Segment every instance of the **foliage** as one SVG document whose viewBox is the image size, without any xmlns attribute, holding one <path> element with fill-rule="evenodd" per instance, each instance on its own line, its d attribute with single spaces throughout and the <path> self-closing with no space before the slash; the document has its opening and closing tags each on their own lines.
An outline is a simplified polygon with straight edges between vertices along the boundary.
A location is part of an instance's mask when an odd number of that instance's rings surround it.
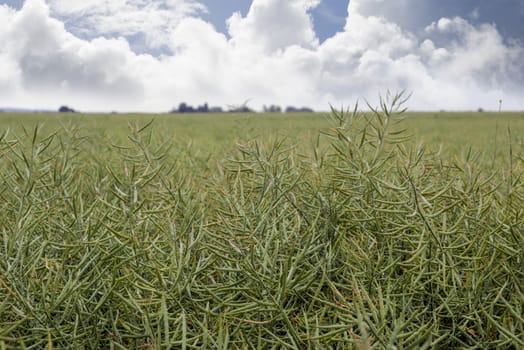
<svg viewBox="0 0 524 350">
<path fill-rule="evenodd" d="M 73 119 L 54 130 L 42 125 L 5 130 L 0 138 L 0 334 L 1 348 L 215 348 L 226 349 L 291 348 L 301 349 L 338 348 L 520 348 L 524 346 L 523 292 L 524 266 L 524 189 L 522 175 L 524 150 L 522 141 L 508 128 L 505 147 L 465 146 L 474 138 L 457 140 L 448 152 L 414 143 L 406 133 L 420 133 L 402 119 L 403 94 L 384 97 L 370 113 L 333 109 L 329 117 L 330 125 L 310 138 L 263 135 L 252 139 L 249 120 L 234 119 L 240 135 L 235 151 L 215 140 L 208 146 L 219 153 L 207 153 L 191 144 L 165 134 L 164 120 L 146 123 L 130 122 L 128 132 L 105 127 L 108 122 Z"/>
<path fill-rule="evenodd" d="M 173 109 L 170 113 L 219 113 L 223 112 L 221 107 L 209 107 L 207 103 L 205 103 L 202 105 L 195 108 L 183 102 L 184 103 L 180 103 L 178 108 L 177 109 Z"/>
<path fill-rule="evenodd" d="M 60 107 L 58 111 L 61 113 L 75 113 L 76 111 L 74 109 L 64 105 Z"/>
<path fill-rule="evenodd" d="M 299 108 L 291 106 L 287 106 L 285 110 L 286 113 L 298 113 L 296 112 L 305 113 L 312 113 L 313 111 L 311 108 L 307 107 L 303 107 Z"/>
</svg>

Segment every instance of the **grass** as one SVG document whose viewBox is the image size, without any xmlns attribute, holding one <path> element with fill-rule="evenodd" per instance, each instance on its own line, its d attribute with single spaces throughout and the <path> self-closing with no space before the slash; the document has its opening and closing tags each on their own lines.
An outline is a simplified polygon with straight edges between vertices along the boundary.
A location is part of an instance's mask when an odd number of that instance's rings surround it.
<svg viewBox="0 0 524 350">
<path fill-rule="evenodd" d="M 55 115 L 42 120 L 41 115 L 1 116 L 0 163 L 0 348 L 89 348 L 327 349 L 496 348 L 520 349 L 524 347 L 524 252 L 521 246 L 524 236 L 523 140 L 524 120 L 521 114 L 408 114 L 402 121 L 401 96 L 392 96 L 371 113 L 333 110 L 328 119 L 317 115 L 235 115 L 159 116 L 125 115 L 101 116 Z M 494 119 L 502 127 L 494 144 Z"/>
</svg>

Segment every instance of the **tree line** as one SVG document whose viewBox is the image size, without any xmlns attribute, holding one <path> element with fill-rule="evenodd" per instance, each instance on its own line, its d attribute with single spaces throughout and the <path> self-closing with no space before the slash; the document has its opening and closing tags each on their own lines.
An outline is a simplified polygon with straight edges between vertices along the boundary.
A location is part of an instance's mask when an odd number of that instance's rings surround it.
<svg viewBox="0 0 524 350">
<path fill-rule="evenodd" d="M 209 107 L 207 103 L 194 107 L 183 102 L 179 104 L 178 108 L 175 108 L 170 111 L 170 113 L 222 113 L 226 112 L 229 113 L 254 113 L 257 112 L 248 107 L 244 104 L 240 106 L 230 106 L 226 111 L 220 107 Z M 300 107 L 288 106 L 284 109 L 277 105 L 270 105 L 268 106 L 264 105 L 262 111 L 265 113 L 294 113 L 298 112 L 303 113 L 311 113 L 315 111 L 308 107 Z"/>
<path fill-rule="evenodd" d="M 173 108 L 169 113 L 256 113 L 256 111 L 250 108 L 245 104 L 238 106 L 229 106 L 225 111 L 222 107 L 214 106 L 210 107 L 207 103 L 194 107 L 182 101 L 177 108 Z M 311 113 L 315 111 L 308 107 L 300 107 L 288 106 L 284 109 L 277 105 L 270 105 L 268 106 L 264 105 L 262 111 L 264 113 Z M 76 110 L 66 105 L 62 105 L 57 111 L 61 113 L 76 113 Z"/>
</svg>

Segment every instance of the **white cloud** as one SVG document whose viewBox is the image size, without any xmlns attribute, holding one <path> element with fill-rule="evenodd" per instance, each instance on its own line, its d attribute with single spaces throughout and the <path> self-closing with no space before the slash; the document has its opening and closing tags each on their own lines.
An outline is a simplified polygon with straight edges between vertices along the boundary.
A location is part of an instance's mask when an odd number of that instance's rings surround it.
<svg viewBox="0 0 524 350">
<path fill-rule="evenodd" d="M 104 35 L 116 35 L 128 37 L 139 34 L 145 35 L 147 46 L 155 48 L 165 45 L 169 34 L 184 18 L 206 11 L 205 6 L 192 0 L 86 0 L 79 1 L 63 0 L 48 0 L 52 13 L 66 20 L 76 32 L 85 34 L 89 36 Z"/>
<path fill-rule="evenodd" d="M 473 83 L 479 87 L 508 89 L 517 88 L 524 82 L 523 63 L 524 51 L 521 46 L 506 43 L 493 24 L 484 24 L 477 27 L 470 24 L 467 20 L 457 17 L 452 19 L 444 18 L 430 25 L 426 30 L 429 34 L 437 36 L 444 35 L 447 39 L 446 55 L 442 55 L 439 51 L 443 48 L 433 50 L 433 54 L 445 56 L 445 59 L 440 59 L 438 63 L 432 67 L 436 75 L 441 79 L 446 79 L 456 82 Z"/>
<path fill-rule="evenodd" d="M 66 30 L 63 21 L 69 12 L 74 19 L 82 13 L 100 19 L 115 13 L 116 9 L 130 8 L 141 13 L 145 2 L 139 0 L 123 1 L 90 0 L 82 3 L 51 0 L 49 6 L 42 0 L 28 0 L 19 12 L 4 6 L 0 8 L 0 40 L 4 43 L 0 48 L 0 69 L 7 74 L 0 76 L 1 105 L 55 108 L 65 103 L 81 110 L 131 110 L 166 111 L 182 101 L 194 104 L 208 102 L 214 105 L 238 104 L 250 98 L 252 107 L 259 108 L 263 104 L 307 106 L 326 110 L 329 104 L 353 104 L 357 98 L 375 100 L 379 93 L 404 89 L 414 92 L 409 105 L 412 109 L 457 109 L 496 108 L 499 98 L 504 98 L 506 108 L 524 108 L 521 98 L 524 82 L 524 49 L 516 43 L 507 44 L 493 25 L 474 26 L 462 18 L 442 19 L 429 25 L 422 34 L 412 34 L 384 18 L 361 15 L 358 7 L 367 0 L 352 0 L 345 29 L 319 45 L 308 12 L 319 3 L 315 0 L 255 0 L 246 17 L 236 14 L 229 19 L 229 38 L 215 30 L 211 24 L 193 16 L 198 7 L 194 1 L 148 2 L 153 5 L 151 12 L 145 11 L 146 20 L 140 23 L 129 20 L 129 25 L 110 29 L 98 24 L 93 27 L 100 33 L 115 31 L 110 39 L 99 36 L 89 40 L 82 39 Z M 161 44 L 169 48 L 171 53 L 158 56 L 135 53 L 124 36 L 138 30 L 150 36 L 162 29 Z M 175 22 L 160 19 L 157 24 L 149 15 L 162 17 L 162 11 L 173 11 Z"/>
<path fill-rule="evenodd" d="M 474 20 L 478 20 L 480 17 L 480 11 L 478 7 L 475 8 L 470 12 L 469 17 Z"/>
<path fill-rule="evenodd" d="M 235 13 L 228 21 L 229 32 L 232 38 L 231 42 L 233 46 L 238 46 L 245 47 L 251 50 L 261 51 L 265 53 L 271 53 L 278 49 L 282 50 L 292 45 L 297 45 L 312 48 L 318 46 L 318 40 L 314 31 L 311 18 L 307 11 L 312 8 L 318 5 L 320 1 L 304 0 L 255 0 L 252 5 L 246 17 L 242 17 L 240 13 Z"/>
<path fill-rule="evenodd" d="M 127 42 L 123 39 L 110 39 L 98 38 L 88 42 L 79 39 L 66 31 L 62 22 L 49 17 L 49 7 L 40 0 L 28 0 L 20 11 L 11 13 L 10 18 L 3 32 L 7 39 L 0 52 L 9 65 L 5 69 L 17 78 L 17 82 L 12 82 L 13 88 L 19 91 L 14 104 L 20 104 L 34 99 L 39 103 L 64 103 L 63 99 L 71 99 L 87 107 L 89 101 L 99 106 L 109 101 L 116 106 L 122 107 L 131 98 L 140 97 L 143 93 L 142 81 L 134 73 L 133 63 L 138 57 L 130 50 Z"/>
<path fill-rule="evenodd" d="M 496 102 L 502 96 L 514 108 L 523 108 L 522 103 L 518 97 L 523 88 L 523 80 L 522 76 L 524 52 L 522 46 L 506 44 L 493 25 L 474 26 L 462 18 L 444 18 L 428 27 L 425 35 L 419 36 L 403 31 L 399 26 L 382 17 L 364 16 L 359 12 L 362 8 L 372 6 L 376 2 L 369 0 L 352 0 L 349 9 L 349 15 L 344 33 L 338 33 L 319 48 L 325 67 L 324 85 L 321 90 L 327 91 L 334 86 L 332 94 L 339 100 L 347 96 L 363 96 L 370 99 L 380 91 L 404 89 L 414 92 L 410 104 L 411 108 L 426 109 L 474 109 L 478 107 L 490 108 L 496 106 Z"/>
<path fill-rule="evenodd" d="M 8 51 L 4 44 L 4 47 L 0 46 L 0 68 L 2 72 L 0 76 L 0 95 L 2 96 L 9 97 L 13 95 L 17 89 L 17 82 L 19 79 L 19 72 L 16 60 L 14 60 L 8 53 Z M 0 21 L 5 27 L 9 27 L 15 14 L 14 10 L 4 5 L 0 7 Z M 0 42 L 7 43 L 10 41 L 6 30 L 0 30 Z"/>
</svg>

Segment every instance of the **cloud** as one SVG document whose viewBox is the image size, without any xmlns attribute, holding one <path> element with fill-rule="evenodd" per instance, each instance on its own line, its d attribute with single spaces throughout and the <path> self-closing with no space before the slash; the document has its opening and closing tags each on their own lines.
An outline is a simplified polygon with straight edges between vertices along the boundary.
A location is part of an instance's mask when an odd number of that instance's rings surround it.
<svg viewBox="0 0 524 350">
<path fill-rule="evenodd" d="M 308 106 L 326 110 L 329 103 L 349 105 L 360 99 L 375 100 L 379 93 L 404 89 L 414 92 L 408 106 L 413 109 L 457 109 L 496 108 L 500 97 L 504 99 L 506 108 L 522 109 L 524 50 L 520 44 L 506 42 L 494 26 L 489 24 L 475 25 L 462 18 L 443 18 L 429 25 L 420 33 L 411 33 L 383 17 L 364 15 L 359 12 L 366 0 L 352 0 L 344 29 L 320 44 L 315 34 L 309 13 L 320 2 L 311 0 L 255 0 L 246 16 L 234 13 L 228 22 L 230 37 L 216 31 L 213 26 L 195 15 L 203 9 L 198 3 L 179 0 L 151 2 L 150 12 L 144 9 L 147 20 L 106 28 L 100 20 L 120 9 L 132 9 L 124 17 L 136 10 L 140 13 L 146 5 L 140 0 L 117 1 L 87 0 L 83 3 L 55 0 L 27 0 L 23 8 L 17 11 L 6 6 L 0 6 L 0 39 L 4 44 L 0 49 L 0 68 L 7 73 L 0 76 L 1 105 L 55 108 L 65 103 L 81 110 L 117 110 L 166 111 L 181 102 L 196 104 L 208 102 L 214 105 L 238 104 L 251 98 L 250 107 L 260 108 L 264 104 Z M 165 54 L 157 55 L 137 53 L 126 36 L 139 31 L 151 36 L 161 29 L 162 33 L 159 43 L 169 49 Z M 85 12 L 97 34 L 92 38 L 82 38 L 68 30 L 63 21 L 76 17 Z M 174 20 L 170 23 L 162 13 L 172 11 Z M 147 15 L 159 16 L 158 23 Z M 114 33 L 106 37 L 101 34 Z"/>
<path fill-rule="evenodd" d="M 19 72 L 17 62 L 9 55 L 5 45 L 2 49 L 0 45 L 0 67 L 3 73 L 0 76 L 0 95 L 7 97 L 9 97 L 13 95 L 17 89 L 17 82 L 19 79 Z M 9 27 L 16 11 L 4 5 L 0 7 L 0 23 L 3 23 L 3 27 Z M 0 30 L 0 42 L 4 43 L 8 43 L 10 39 L 6 30 Z"/>
<path fill-rule="evenodd" d="M 474 20 L 478 20 L 480 17 L 480 11 L 478 7 L 475 8 L 470 12 L 469 17 Z"/>
<path fill-rule="evenodd" d="M 448 79 L 457 82 L 471 82 L 479 86 L 487 88 L 493 88 L 497 87 L 507 89 L 519 88 L 524 82 L 523 64 L 524 52 L 522 47 L 516 44 L 506 43 L 493 24 L 485 24 L 475 27 L 466 20 L 458 17 L 453 18 L 443 18 L 427 27 L 426 32 L 437 37 L 445 37 L 447 44 L 445 49 L 447 53 L 431 67 L 441 79 Z"/>
<path fill-rule="evenodd" d="M 364 16 L 359 12 L 363 5 L 369 4 L 369 1 L 352 0 L 349 9 L 349 15 L 344 32 L 337 34 L 322 45 L 319 50 L 323 57 L 326 72 L 322 91 L 328 91 L 330 87 L 337 87 L 332 94 L 340 100 L 345 96 L 354 96 L 358 93 L 368 98 L 380 91 L 405 89 L 414 93 L 409 106 L 421 109 L 474 109 L 481 106 L 487 108 L 495 106 L 499 96 L 507 96 L 506 100 L 512 102 L 512 108 L 523 108 L 516 91 L 522 91 L 523 83 L 522 77 L 524 52 L 522 47 L 516 44 L 506 44 L 494 25 L 484 24 L 476 27 L 463 18 L 443 18 L 427 27 L 425 32 L 417 36 L 404 30 L 384 17 Z M 484 105 L 490 101 L 492 105 Z"/>
<path fill-rule="evenodd" d="M 130 49 L 128 43 L 123 38 L 111 39 L 97 38 L 89 42 L 81 40 L 66 31 L 62 22 L 50 17 L 48 5 L 39 0 L 28 0 L 19 12 L 10 12 L 3 34 L 7 40 L 0 52 L 7 70 L 11 75 L 13 90 L 19 91 L 18 99 L 35 99 L 39 101 L 47 100 L 60 103 L 57 99 L 66 97 L 78 101 L 85 105 L 87 100 L 94 101 L 95 106 L 111 101 L 122 107 L 130 99 L 140 97 L 143 93 L 142 81 L 133 73 L 133 61 L 138 58 Z"/>
<path fill-rule="evenodd" d="M 65 0 L 47 0 L 53 14 L 67 21 L 71 28 L 78 34 L 84 34 L 90 37 L 100 35 L 115 35 L 127 37 L 143 35 L 148 46 L 155 48 L 165 45 L 169 34 L 184 18 L 207 11 L 205 6 L 193 0 L 92 0 L 75 1 Z"/>
<path fill-rule="evenodd" d="M 229 33 L 232 38 L 231 42 L 233 46 L 238 46 L 245 47 L 251 50 L 261 51 L 265 53 L 271 53 L 277 50 L 282 50 L 292 45 L 297 45 L 312 48 L 318 46 L 318 40 L 314 31 L 311 18 L 307 11 L 318 5 L 320 1 L 304 0 L 290 0 L 286 1 L 276 0 L 255 0 L 252 5 L 246 17 L 242 17 L 239 12 L 235 13 L 229 18 L 228 23 Z"/>
</svg>

